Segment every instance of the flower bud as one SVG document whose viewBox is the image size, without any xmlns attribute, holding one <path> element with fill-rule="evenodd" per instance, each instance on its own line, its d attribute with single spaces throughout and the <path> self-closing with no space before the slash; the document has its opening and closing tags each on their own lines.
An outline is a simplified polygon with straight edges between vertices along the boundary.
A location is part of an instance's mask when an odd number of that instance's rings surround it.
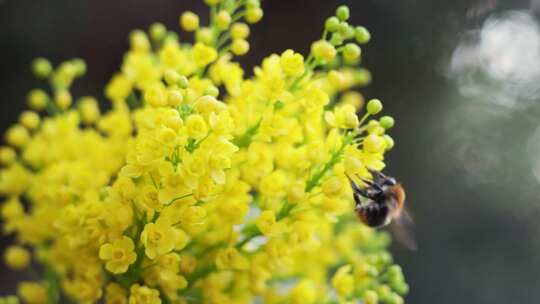
<svg viewBox="0 0 540 304">
<path fill-rule="evenodd" d="M 355 28 L 355 37 L 356 41 L 360 44 L 364 44 L 368 42 L 371 38 L 371 34 L 370 33 L 365 27 L 360 26 Z"/>
<path fill-rule="evenodd" d="M 383 107 L 381 101 L 377 99 L 373 99 L 369 101 L 367 105 L 367 111 L 370 115 L 374 115 L 382 111 Z"/>
<path fill-rule="evenodd" d="M 146 34 L 146 33 L 140 30 L 135 30 L 129 36 L 131 48 L 135 51 L 138 52 L 148 52 L 150 49 L 150 43 Z"/>
<path fill-rule="evenodd" d="M 171 69 L 167 69 L 164 73 L 163 77 L 164 77 L 165 82 L 169 85 L 175 85 L 179 82 L 180 76 L 175 70 Z"/>
<path fill-rule="evenodd" d="M 340 21 L 339 20 L 337 17 L 333 16 L 333 17 L 328 18 L 325 23 L 325 29 L 330 32 L 334 32 L 338 30 L 339 28 Z"/>
<path fill-rule="evenodd" d="M 366 290 L 362 298 L 364 304 L 378 304 L 379 302 L 379 298 L 376 292 L 372 290 Z"/>
<path fill-rule="evenodd" d="M 60 109 L 64 110 L 68 109 L 71 106 L 72 102 L 72 97 L 69 91 L 65 90 L 61 90 L 56 93 L 55 98 L 55 103 Z"/>
<path fill-rule="evenodd" d="M 331 85 L 335 88 L 341 88 L 345 82 L 345 76 L 341 72 L 334 70 L 333 70 L 328 73 L 328 80 Z"/>
<path fill-rule="evenodd" d="M 181 26 L 185 31 L 192 32 L 199 28 L 199 16 L 194 13 L 190 11 L 187 11 L 182 14 L 180 18 L 180 24 Z"/>
<path fill-rule="evenodd" d="M 29 134 L 27 129 L 21 125 L 15 124 L 8 129 L 6 133 L 6 139 L 7 143 L 15 147 L 19 148 L 25 145 L 30 139 L 30 134 Z"/>
<path fill-rule="evenodd" d="M 4 146 L 2 147 L 0 147 L 0 164 L 3 165 L 9 165 L 13 163 L 16 159 L 17 155 L 14 149 L 10 147 Z"/>
<path fill-rule="evenodd" d="M 223 29 L 225 29 L 230 25 L 231 21 L 231 17 L 229 13 L 227 11 L 223 10 L 216 15 L 216 22 L 217 26 Z"/>
<path fill-rule="evenodd" d="M 248 26 L 244 23 L 237 22 L 232 25 L 230 32 L 233 39 L 245 39 L 249 36 L 250 30 Z"/>
<path fill-rule="evenodd" d="M 343 25 L 340 31 L 339 32 L 343 37 L 346 40 L 354 38 L 355 34 L 355 30 L 352 26 L 345 22 L 342 22 Z"/>
<path fill-rule="evenodd" d="M 48 96 L 43 90 L 39 89 L 35 89 L 30 91 L 27 97 L 27 102 L 31 109 L 36 110 L 41 110 L 45 108 L 48 102 L 49 98 Z"/>
<path fill-rule="evenodd" d="M 386 134 L 384 136 L 383 134 L 384 141 L 385 139 L 386 150 L 391 150 L 394 146 L 394 141 L 391 136 L 390 136 Z"/>
<path fill-rule="evenodd" d="M 17 288 L 17 292 L 20 297 L 24 303 L 47 303 L 47 292 L 46 288 L 42 284 L 34 282 L 21 282 Z"/>
<path fill-rule="evenodd" d="M 298 53 L 296 53 L 292 50 L 286 50 L 281 56 L 280 61 L 280 65 L 286 75 L 292 77 L 297 77 L 301 76 L 304 72 L 304 59 L 302 55 Z"/>
<path fill-rule="evenodd" d="M 396 293 L 392 293 L 385 299 L 387 304 L 403 304 L 404 302 L 403 298 L 397 294 Z"/>
<path fill-rule="evenodd" d="M 343 55 L 346 60 L 351 61 L 356 60 L 360 57 L 361 53 L 361 50 L 359 46 L 353 43 L 348 43 L 345 47 L 343 51 Z"/>
<path fill-rule="evenodd" d="M 402 280 L 402 281 L 392 284 L 392 288 L 397 294 L 402 295 L 406 295 L 409 291 L 410 288 L 409 285 Z"/>
<path fill-rule="evenodd" d="M 24 126 L 30 130 L 34 130 L 38 127 L 40 122 L 40 118 L 38 114 L 34 112 L 30 111 L 26 111 L 21 114 L 20 119 L 20 123 Z"/>
<path fill-rule="evenodd" d="M 381 285 L 379 285 L 375 290 L 380 299 L 387 299 L 390 295 L 391 297 L 392 292 L 389 286 L 385 284 Z"/>
<path fill-rule="evenodd" d="M 324 40 L 320 40 L 315 42 L 312 44 L 311 50 L 316 59 L 323 60 L 327 62 L 328 62 L 334 59 L 336 55 L 336 50 L 333 45 L 332 45 L 328 42 Z"/>
<path fill-rule="evenodd" d="M 393 118 L 390 116 L 384 116 L 380 118 L 380 125 L 385 129 L 389 129 L 393 127 L 395 123 Z"/>
<path fill-rule="evenodd" d="M 208 45 L 211 45 L 213 41 L 214 37 L 213 38 L 213 33 L 211 29 L 207 27 L 202 27 L 196 31 L 195 38 L 197 42 L 201 42 Z"/>
<path fill-rule="evenodd" d="M 385 147 L 385 143 L 384 139 L 380 136 L 372 134 L 366 137 L 363 143 L 364 150 L 365 150 L 370 153 L 378 153 L 382 151 Z"/>
<path fill-rule="evenodd" d="M 168 101 L 164 86 L 163 88 L 163 85 L 156 84 L 147 89 L 144 94 L 144 100 L 154 107 L 161 107 L 166 105 Z"/>
<path fill-rule="evenodd" d="M 79 58 L 75 58 L 77 59 L 72 60 L 72 62 L 74 70 L 75 75 L 80 76 L 84 75 L 86 72 L 87 68 L 86 63 L 83 59 Z"/>
<path fill-rule="evenodd" d="M 166 26 L 161 23 L 157 22 L 151 25 L 149 30 L 150 34 L 152 40 L 157 42 L 163 40 L 165 37 L 167 33 L 167 31 Z"/>
<path fill-rule="evenodd" d="M 231 46 L 231 50 L 235 55 L 240 56 L 244 55 L 248 52 L 250 47 L 248 42 L 246 40 L 242 39 L 234 39 Z"/>
<path fill-rule="evenodd" d="M 194 61 L 197 66 L 201 67 L 205 66 L 214 61 L 217 59 L 218 55 L 217 51 L 213 48 L 204 44 L 200 42 L 195 44 L 192 50 L 193 58 Z"/>
<path fill-rule="evenodd" d="M 175 107 L 179 105 L 183 102 L 183 96 L 180 90 L 176 89 L 170 89 L 172 90 L 168 90 L 167 101 L 168 105 Z"/>
<path fill-rule="evenodd" d="M 354 72 L 354 82 L 361 86 L 368 85 L 371 80 L 371 73 L 366 69 L 361 68 Z"/>
<path fill-rule="evenodd" d="M 95 98 L 91 97 L 82 97 L 79 102 L 79 106 L 78 107 L 80 112 L 81 118 L 82 121 L 86 124 L 92 124 L 98 121 L 98 120 L 100 116 L 100 112 L 97 100 Z"/>
<path fill-rule="evenodd" d="M 30 255 L 28 251 L 24 248 L 20 246 L 11 246 L 6 249 L 4 257 L 6 264 L 13 269 L 20 270 L 28 266 L 30 259 Z"/>
<path fill-rule="evenodd" d="M 178 80 L 177 85 L 178 83 L 179 88 L 184 89 L 188 88 L 189 84 L 189 80 L 185 76 L 181 75 Z"/>
<path fill-rule="evenodd" d="M 350 11 L 348 7 L 344 5 L 342 5 L 338 7 L 336 11 L 336 16 L 342 21 L 348 20 L 350 16 Z"/>
<path fill-rule="evenodd" d="M 246 3 L 246 7 L 250 9 L 253 8 L 260 8 L 260 0 L 247 0 Z"/>
<path fill-rule="evenodd" d="M 205 93 L 205 94 L 211 96 L 215 98 L 219 96 L 219 90 L 216 86 L 212 85 L 206 88 Z"/>
<path fill-rule="evenodd" d="M 246 21 L 253 24 L 258 22 L 262 19 L 263 15 L 263 10 L 260 8 L 249 8 L 251 9 L 247 9 L 245 19 L 246 17 Z"/>
<path fill-rule="evenodd" d="M 335 46 L 338 46 L 343 44 L 343 38 L 341 34 L 336 32 L 337 33 L 333 33 L 330 40 L 330 43 Z"/>
<path fill-rule="evenodd" d="M 36 58 L 32 63 L 32 70 L 35 76 L 39 77 L 40 78 L 47 78 L 50 74 L 52 71 L 52 66 L 50 62 L 47 59 L 43 58 Z"/>
</svg>

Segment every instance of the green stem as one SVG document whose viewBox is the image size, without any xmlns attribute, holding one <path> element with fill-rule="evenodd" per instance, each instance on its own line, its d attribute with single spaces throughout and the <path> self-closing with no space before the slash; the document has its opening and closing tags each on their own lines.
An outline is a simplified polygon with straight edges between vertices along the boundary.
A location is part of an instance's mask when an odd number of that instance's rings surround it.
<svg viewBox="0 0 540 304">
<path fill-rule="evenodd" d="M 170 201 L 169 205 L 176 201 L 184 198 L 189 197 L 193 195 L 193 193 L 189 194 L 188 194 L 178 197 L 175 198 Z"/>
<path fill-rule="evenodd" d="M 306 184 L 305 192 L 310 193 L 319 183 L 321 179 L 329 170 L 333 168 L 335 164 L 339 161 L 345 149 L 348 145 L 352 139 L 353 136 L 347 135 L 343 141 L 342 145 L 338 150 L 333 153 L 331 158 L 325 165 L 322 169 L 310 178 Z"/>
<path fill-rule="evenodd" d="M 254 238 L 263 235 L 255 225 L 251 224 L 244 229 L 243 234 L 245 235 L 244 239 L 235 246 L 238 249 L 242 248 L 246 244 Z M 276 221 L 279 221 L 287 217 L 296 206 L 296 204 L 290 204 L 286 198 L 282 207 L 276 216 Z"/>
<path fill-rule="evenodd" d="M 249 242 L 254 238 L 258 236 L 262 235 L 262 234 L 255 225 L 251 224 L 252 225 L 247 226 L 244 232 L 245 236 L 243 240 L 234 246 L 238 249 L 242 248 L 243 246 Z"/>
<path fill-rule="evenodd" d="M 361 126 L 370 115 L 369 111 L 368 113 L 367 111 L 360 120 L 358 125 Z"/>
<path fill-rule="evenodd" d="M 197 269 L 192 273 L 191 274 L 187 279 L 189 283 L 188 289 L 199 279 L 206 276 L 207 275 L 216 270 L 216 266 L 212 264 Z"/>
<path fill-rule="evenodd" d="M 216 45 L 216 49 L 221 49 L 224 45 L 230 38 L 230 33 L 228 32 L 224 32 L 217 40 Z"/>
<path fill-rule="evenodd" d="M 247 129 L 245 133 L 240 136 L 233 139 L 233 142 L 237 147 L 242 148 L 247 148 L 250 144 L 254 135 L 257 133 L 262 121 L 262 117 L 255 125 Z"/>
<path fill-rule="evenodd" d="M 49 266 L 45 264 L 45 278 L 47 282 L 47 303 L 50 304 L 55 304 L 59 302 L 59 285 L 57 276 L 53 269 Z"/>
</svg>

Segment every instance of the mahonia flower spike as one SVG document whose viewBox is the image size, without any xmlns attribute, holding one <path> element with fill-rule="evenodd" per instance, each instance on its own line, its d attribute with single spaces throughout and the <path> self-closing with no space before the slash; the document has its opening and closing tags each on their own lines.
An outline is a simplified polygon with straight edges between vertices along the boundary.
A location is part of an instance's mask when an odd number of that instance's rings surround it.
<svg viewBox="0 0 540 304">
<path fill-rule="evenodd" d="M 18 296 L 0 298 L 0 303 L 108 303 L 150 304 L 169 303 L 360 303 L 400 304 L 409 288 L 387 249 L 390 239 L 385 232 L 374 231 L 355 220 L 351 190 L 346 176 L 371 179 L 368 169 L 383 170 L 385 153 L 395 144 L 387 132 L 395 123 L 390 116 L 374 118 L 382 109 L 382 103 L 375 98 L 364 104 L 364 97 L 353 89 L 369 84 L 371 74 L 359 66 L 362 45 L 371 39 L 366 28 L 349 25 L 349 9 L 343 5 L 325 22 L 322 37 L 313 43 L 307 58 L 291 49 L 266 57 L 249 78 L 235 59 L 249 52 L 250 26 L 264 17 L 259 0 L 204 0 L 210 7 L 209 25 L 202 25 L 196 12 L 184 12 L 179 19 L 180 28 L 194 35 L 193 44 L 179 39 L 177 34 L 158 22 L 147 31 L 135 30 L 129 36 L 130 46 L 121 65 L 104 89 L 111 110 L 101 111 L 96 97 L 74 97 L 69 89 L 74 81 L 86 73 L 85 61 L 76 58 L 54 66 L 44 58 L 35 59 L 31 70 L 51 87 L 31 90 L 28 95 L 29 108 L 5 134 L 6 145 L 0 148 L 0 194 L 5 198 L 1 205 L 2 231 L 15 237 L 17 244 L 5 250 L 5 263 L 16 270 L 27 270 L 34 266 L 39 278 L 18 284 Z"/>
</svg>

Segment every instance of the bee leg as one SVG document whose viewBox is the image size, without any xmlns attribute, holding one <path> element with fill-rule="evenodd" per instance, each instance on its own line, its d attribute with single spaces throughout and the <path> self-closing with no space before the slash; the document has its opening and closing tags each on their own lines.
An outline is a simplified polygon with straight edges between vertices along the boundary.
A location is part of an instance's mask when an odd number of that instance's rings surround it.
<svg viewBox="0 0 540 304">
<path fill-rule="evenodd" d="M 383 190 L 380 184 L 376 182 L 374 182 L 364 178 L 361 178 L 361 180 L 365 183 L 372 189 L 374 193 L 371 193 L 371 195 L 365 196 L 373 199 L 374 196 L 380 195 L 383 191 Z M 368 192 L 369 194 L 369 191 Z"/>
<path fill-rule="evenodd" d="M 372 175 L 375 182 L 379 184 L 383 183 L 387 178 L 387 176 L 381 172 L 370 168 L 367 168 L 368 170 Z"/>
<path fill-rule="evenodd" d="M 386 175 L 379 171 L 369 168 L 368 167 L 368 171 L 372 174 L 374 182 L 380 185 L 394 185 L 396 184 L 396 180 L 392 177 Z"/>
<path fill-rule="evenodd" d="M 353 197 L 355 202 L 355 206 L 362 206 L 362 204 L 360 198 L 357 194 L 356 191 L 354 194 L 353 192 Z"/>
<path fill-rule="evenodd" d="M 369 193 L 367 189 L 363 189 L 359 187 L 358 186 L 347 174 L 347 176 L 350 182 L 350 184 L 353 190 L 354 194 L 358 193 L 359 194 L 362 196 L 367 197 L 369 197 Z M 355 202 L 357 199 L 356 194 L 355 196 Z M 357 204 L 361 204 L 359 203 L 357 202 Z"/>
</svg>

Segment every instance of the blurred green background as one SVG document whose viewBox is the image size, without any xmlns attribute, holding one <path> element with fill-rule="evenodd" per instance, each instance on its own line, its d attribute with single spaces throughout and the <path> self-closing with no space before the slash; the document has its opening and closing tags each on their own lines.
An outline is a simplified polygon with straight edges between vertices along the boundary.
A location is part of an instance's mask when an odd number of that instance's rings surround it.
<svg viewBox="0 0 540 304">
<path fill-rule="evenodd" d="M 290 48 L 307 53 L 311 42 L 319 37 L 324 21 L 340 3 L 350 5 L 353 24 L 365 25 L 372 32 L 372 42 L 363 48 L 363 64 L 373 72 L 373 84 L 360 91 L 368 98 L 376 97 L 383 100 L 387 113 L 396 117 L 397 127 L 390 132 L 398 144 L 389 155 L 387 172 L 402 180 L 408 192 L 408 204 L 415 217 L 419 252 L 408 252 L 396 244 L 391 248 L 396 260 L 402 265 L 411 289 L 407 303 L 540 303 L 540 225 L 538 219 L 540 207 L 540 34 L 538 17 L 540 1 L 503 0 L 362 0 L 337 1 L 323 0 L 265 0 L 263 4 L 265 19 L 253 28 L 251 53 L 240 61 L 251 68 L 269 54 Z M 74 86 L 75 96 L 94 95 L 106 105 L 102 89 L 119 65 L 128 46 L 126 35 L 135 28 L 147 29 L 152 22 L 161 21 L 171 28 L 177 28 L 178 14 L 187 9 L 207 13 L 200 0 L 96 0 L 92 1 L 46 0 L 0 0 L 0 130 L 2 134 L 25 108 L 25 96 L 28 90 L 40 84 L 32 78 L 29 68 L 32 59 L 41 55 L 55 62 L 79 56 L 88 62 L 88 74 Z M 8 270 L 2 265 L 0 269 L 0 295 L 12 294 L 21 275 Z M 12 239 L 3 235 L 0 245 L 3 249 Z"/>
</svg>

